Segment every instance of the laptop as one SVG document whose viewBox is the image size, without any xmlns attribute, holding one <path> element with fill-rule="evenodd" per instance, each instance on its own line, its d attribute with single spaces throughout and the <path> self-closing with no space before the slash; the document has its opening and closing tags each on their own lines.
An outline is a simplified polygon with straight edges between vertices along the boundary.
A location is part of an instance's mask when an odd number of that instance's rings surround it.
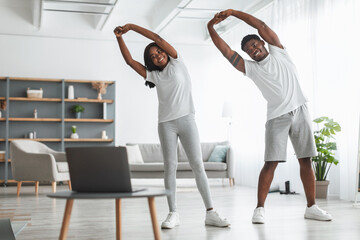
<svg viewBox="0 0 360 240">
<path fill-rule="evenodd" d="M 73 191 L 80 192 L 119 192 L 123 193 L 128 192 L 135 192 L 145 190 L 145 188 L 137 189 L 132 188 L 126 147 L 74 147 L 70 148 L 66 148 L 66 155 L 69 168 L 70 178 Z"/>
<path fill-rule="evenodd" d="M 11 222 L 9 218 L 5 218 L 7 219 L 0 219 L 0 239 L 12 240 L 16 240 L 13 229 L 11 225 Z"/>
</svg>

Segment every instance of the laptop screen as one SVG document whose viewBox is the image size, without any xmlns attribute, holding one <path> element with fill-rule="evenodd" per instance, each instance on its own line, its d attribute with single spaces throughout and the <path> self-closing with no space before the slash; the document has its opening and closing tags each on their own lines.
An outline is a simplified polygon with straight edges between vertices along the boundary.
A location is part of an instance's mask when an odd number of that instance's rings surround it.
<svg viewBox="0 0 360 240">
<path fill-rule="evenodd" d="M 127 156 L 126 147 L 75 147 L 73 148 L 66 148 L 66 154 L 69 167 L 70 177 L 73 191 L 82 192 L 132 192 L 130 174 Z"/>
</svg>

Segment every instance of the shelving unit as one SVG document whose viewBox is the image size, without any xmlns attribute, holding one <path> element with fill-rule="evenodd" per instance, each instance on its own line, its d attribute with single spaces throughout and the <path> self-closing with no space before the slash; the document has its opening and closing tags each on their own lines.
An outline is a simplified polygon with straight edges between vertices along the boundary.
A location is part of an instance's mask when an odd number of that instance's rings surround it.
<svg viewBox="0 0 360 240">
<path fill-rule="evenodd" d="M 97 99 L 97 91 L 93 89 L 91 83 L 100 81 L 86 80 L 60 79 L 26 78 L 10 77 L 0 77 L 0 101 L 6 101 L 7 111 L 2 110 L 2 115 L 0 118 L 0 152 L 3 151 L 4 155 L 0 160 L 0 182 L 6 183 L 11 181 L 11 163 L 9 153 L 9 146 L 11 141 L 19 139 L 25 139 L 29 132 L 36 132 L 37 138 L 31 140 L 43 142 L 51 148 L 58 151 L 64 151 L 66 147 L 79 146 L 110 146 L 114 145 L 115 132 L 115 81 L 101 81 L 108 84 L 107 93 L 103 95 L 103 99 Z M 27 88 L 34 89 L 43 88 L 43 98 L 28 98 L 26 95 Z M 70 108 L 76 104 L 80 104 L 86 108 L 81 119 L 76 119 Z M 74 139 L 70 138 L 71 132 L 71 126 L 76 124 L 80 139 Z M 75 91 L 75 99 L 67 99 L 67 90 L 69 85 L 74 86 Z M 101 133 L 104 129 L 107 133 L 108 139 L 101 139 Z M 39 117 L 34 118 L 33 112 L 36 107 Z"/>
</svg>

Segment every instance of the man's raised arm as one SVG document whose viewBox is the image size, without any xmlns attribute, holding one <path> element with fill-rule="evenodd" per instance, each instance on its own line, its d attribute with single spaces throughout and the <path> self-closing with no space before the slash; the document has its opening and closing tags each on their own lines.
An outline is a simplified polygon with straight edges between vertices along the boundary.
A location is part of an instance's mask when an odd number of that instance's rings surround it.
<svg viewBox="0 0 360 240">
<path fill-rule="evenodd" d="M 238 70 L 245 73 L 245 67 L 243 58 L 235 51 L 231 49 L 227 43 L 218 35 L 214 28 L 214 25 L 222 21 L 226 18 L 220 17 L 219 13 L 214 16 L 214 18 L 209 21 L 208 25 L 207 25 L 210 36 L 215 45 L 223 55 L 226 59 L 228 59 L 231 64 Z"/>
<path fill-rule="evenodd" d="M 239 11 L 231 9 L 229 9 L 219 13 L 221 19 L 222 18 L 226 18 L 231 15 L 241 20 L 258 30 L 259 35 L 268 43 L 274 46 L 276 46 L 280 48 L 284 48 L 283 47 L 276 33 L 264 23 L 264 22 L 257 18 L 251 15 L 244 12 Z"/>
</svg>

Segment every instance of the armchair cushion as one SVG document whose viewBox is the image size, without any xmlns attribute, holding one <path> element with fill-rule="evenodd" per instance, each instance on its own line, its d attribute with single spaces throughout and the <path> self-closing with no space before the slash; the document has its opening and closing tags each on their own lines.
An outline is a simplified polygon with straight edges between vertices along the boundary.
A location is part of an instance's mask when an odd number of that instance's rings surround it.
<svg viewBox="0 0 360 240">
<path fill-rule="evenodd" d="M 58 172 L 69 172 L 69 168 L 67 162 L 58 162 L 56 163 Z"/>
</svg>

